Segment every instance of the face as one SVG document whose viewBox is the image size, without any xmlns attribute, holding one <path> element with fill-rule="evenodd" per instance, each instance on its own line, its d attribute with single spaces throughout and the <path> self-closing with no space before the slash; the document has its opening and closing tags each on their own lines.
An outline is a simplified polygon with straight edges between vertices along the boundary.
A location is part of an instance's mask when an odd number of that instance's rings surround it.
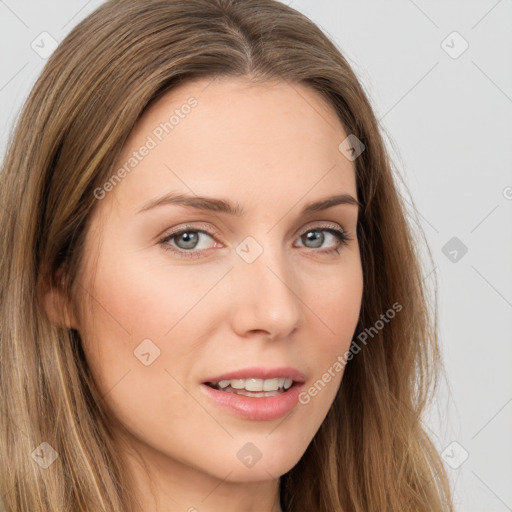
<svg viewBox="0 0 512 512">
<path fill-rule="evenodd" d="M 243 482 L 280 477 L 298 462 L 327 414 L 341 382 L 343 371 L 335 361 L 348 350 L 359 317 L 363 283 L 357 233 L 358 207 L 345 199 L 322 205 L 328 197 L 345 195 L 357 200 L 355 166 L 337 147 L 347 137 L 334 111 L 313 91 L 299 84 L 271 83 L 255 85 L 244 79 L 227 79 L 191 81 L 170 92 L 145 112 L 132 133 L 116 166 L 117 178 L 95 192 L 98 200 L 85 241 L 86 260 L 78 278 L 90 296 L 90 309 L 83 307 L 75 319 L 93 375 L 117 424 L 127 429 L 131 442 L 151 463 L 167 470 Z M 317 382 L 316 393 L 308 393 Z"/>
</svg>

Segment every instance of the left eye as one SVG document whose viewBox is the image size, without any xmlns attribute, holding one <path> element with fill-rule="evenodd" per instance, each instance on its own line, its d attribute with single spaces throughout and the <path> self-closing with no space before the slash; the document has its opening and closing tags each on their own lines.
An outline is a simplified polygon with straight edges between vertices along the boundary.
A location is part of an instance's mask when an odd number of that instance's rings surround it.
<svg viewBox="0 0 512 512">
<path fill-rule="evenodd" d="M 322 246 L 325 240 L 331 238 L 338 242 L 333 250 L 337 250 L 338 247 L 343 244 L 346 245 L 349 238 L 345 232 L 336 229 L 330 228 L 315 228 L 307 231 L 300 237 L 301 241 L 305 239 L 305 242 L 311 242 L 313 245 L 308 248 L 318 248 Z M 327 232 L 327 236 L 323 234 Z"/>
<path fill-rule="evenodd" d="M 199 257 L 202 251 L 208 249 L 208 246 L 200 248 L 201 234 L 214 240 L 212 235 L 206 231 L 193 228 L 186 228 L 165 236 L 159 242 L 165 250 L 169 250 L 183 257 Z M 299 237 L 304 247 L 311 249 L 318 249 L 322 247 L 326 241 L 335 240 L 334 246 L 317 252 L 325 253 L 338 252 L 341 245 L 348 245 L 350 238 L 345 231 L 329 227 L 310 228 Z M 172 246 L 169 242 L 173 242 Z"/>
</svg>

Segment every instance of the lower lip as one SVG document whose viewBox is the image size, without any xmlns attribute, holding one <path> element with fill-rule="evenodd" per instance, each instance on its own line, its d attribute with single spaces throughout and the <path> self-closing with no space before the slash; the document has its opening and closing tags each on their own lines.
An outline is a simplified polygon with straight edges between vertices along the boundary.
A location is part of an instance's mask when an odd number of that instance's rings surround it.
<svg viewBox="0 0 512 512">
<path fill-rule="evenodd" d="M 286 391 L 278 395 L 269 397 L 250 397 L 233 393 L 216 390 L 205 384 L 201 384 L 201 390 L 215 402 L 222 407 L 240 417 L 246 419 L 263 421 L 277 419 L 287 414 L 297 405 L 299 395 L 305 384 L 294 383 L 294 385 Z"/>
</svg>

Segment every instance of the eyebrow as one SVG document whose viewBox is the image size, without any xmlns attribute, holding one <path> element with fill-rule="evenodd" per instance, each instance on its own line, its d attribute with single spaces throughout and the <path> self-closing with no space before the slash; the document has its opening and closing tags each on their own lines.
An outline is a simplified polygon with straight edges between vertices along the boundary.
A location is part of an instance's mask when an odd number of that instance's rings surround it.
<svg viewBox="0 0 512 512">
<path fill-rule="evenodd" d="M 162 196 L 147 202 L 143 206 L 137 213 L 141 213 L 163 205 L 175 204 L 199 210 L 225 213 L 233 216 L 240 217 L 245 214 L 245 210 L 237 203 L 233 203 L 224 199 L 192 195 L 171 192 Z M 308 203 L 302 210 L 301 215 L 305 215 L 328 209 L 337 205 L 353 205 L 361 208 L 362 204 L 350 194 L 340 194 L 326 197 L 316 201 Z"/>
</svg>

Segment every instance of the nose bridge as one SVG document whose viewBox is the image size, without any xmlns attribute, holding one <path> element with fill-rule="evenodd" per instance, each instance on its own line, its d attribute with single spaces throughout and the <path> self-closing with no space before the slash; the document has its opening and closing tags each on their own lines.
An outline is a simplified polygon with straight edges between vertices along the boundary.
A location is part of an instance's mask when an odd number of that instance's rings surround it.
<svg viewBox="0 0 512 512">
<path fill-rule="evenodd" d="M 237 257 L 234 272 L 234 277 L 238 282 L 237 300 L 235 306 L 235 328 L 242 334 L 247 331 L 258 330 L 266 331 L 274 338 L 287 336 L 298 324 L 300 318 L 301 306 L 296 287 L 298 280 L 294 279 L 293 268 L 281 244 L 272 244 L 267 241 L 272 237 L 268 235 L 266 244 L 261 244 L 251 237 L 247 237 L 237 248 Z"/>
</svg>

